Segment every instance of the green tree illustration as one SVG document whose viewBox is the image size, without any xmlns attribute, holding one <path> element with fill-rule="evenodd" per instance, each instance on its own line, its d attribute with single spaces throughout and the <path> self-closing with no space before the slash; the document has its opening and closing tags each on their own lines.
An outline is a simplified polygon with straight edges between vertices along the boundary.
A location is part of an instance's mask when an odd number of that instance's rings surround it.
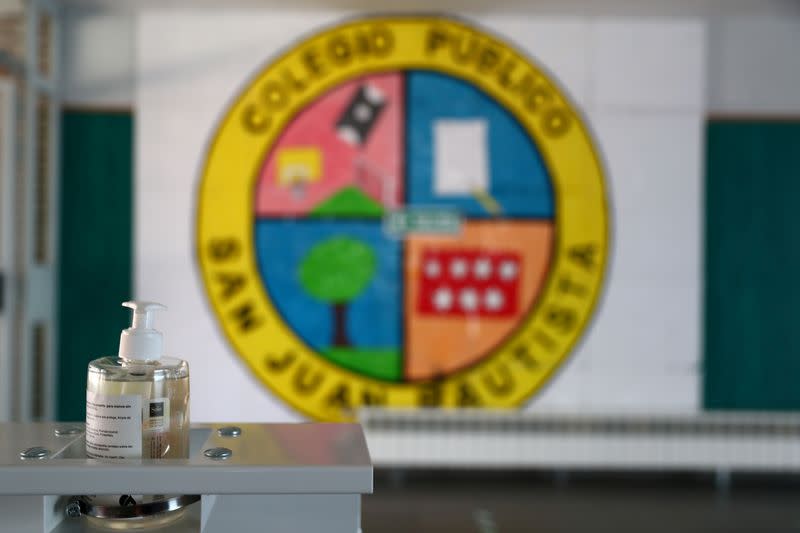
<svg viewBox="0 0 800 533">
<path fill-rule="evenodd" d="M 359 240 L 343 236 L 334 236 L 313 246 L 303 259 L 299 267 L 299 280 L 306 291 L 316 299 L 332 305 L 334 332 L 333 345 L 337 347 L 347 347 L 351 345 L 346 326 L 348 304 L 365 289 L 375 274 L 376 260 L 373 250 L 367 245 Z"/>
</svg>

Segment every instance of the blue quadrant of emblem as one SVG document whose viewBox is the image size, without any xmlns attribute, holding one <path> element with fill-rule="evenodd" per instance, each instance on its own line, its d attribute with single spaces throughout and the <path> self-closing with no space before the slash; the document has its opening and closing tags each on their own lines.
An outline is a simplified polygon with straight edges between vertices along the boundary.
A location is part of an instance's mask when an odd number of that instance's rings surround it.
<svg viewBox="0 0 800 533">
<path fill-rule="evenodd" d="M 306 344 L 327 358 L 344 367 L 379 379 L 400 380 L 402 367 L 401 354 L 401 247 L 397 241 L 386 238 L 378 221 L 331 221 L 262 219 L 256 221 L 255 241 L 260 274 L 272 301 L 287 323 Z M 338 331 L 334 299 L 344 303 L 344 332 Z M 347 286 L 358 271 L 364 282 L 355 287 Z M 363 262 L 374 261 L 374 268 L 363 268 Z M 348 257 L 353 257 L 354 264 L 347 266 Z M 340 268 L 327 266 L 334 263 Z M 347 339 L 343 344 L 341 334 Z"/>
<path fill-rule="evenodd" d="M 535 145 L 513 116 L 479 89 L 453 77 L 427 71 L 409 71 L 406 77 L 406 171 L 407 203 L 413 205 L 437 205 L 455 207 L 468 217 L 506 216 L 532 218 L 552 218 L 554 213 L 553 191 L 545 166 Z"/>
</svg>

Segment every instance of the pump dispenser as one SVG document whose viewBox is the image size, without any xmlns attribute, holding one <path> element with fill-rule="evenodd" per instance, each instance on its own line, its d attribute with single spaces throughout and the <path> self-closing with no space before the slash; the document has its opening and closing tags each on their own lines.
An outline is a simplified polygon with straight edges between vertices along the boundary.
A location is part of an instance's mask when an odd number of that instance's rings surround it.
<svg viewBox="0 0 800 533">
<path fill-rule="evenodd" d="M 163 343 L 163 334 L 153 328 L 154 320 L 154 310 L 167 310 L 164 305 L 153 302 L 143 302 L 129 301 L 121 304 L 133 310 L 132 326 L 122 331 L 120 336 L 119 357 L 127 360 L 152 361 L 161 359 Z"/>
<path fill-rule="evenodd" d="M 137 459 L 187 459 L 189 454 L 189 367 L 184 360 L 163 356 L 163 334 L 154 328 L 154 312 L 166 310 L 165 306 L 155 302 L 129 301 L 121 304 L 133 310 L 131 327 L 121 331 L 118 356 L 103 357 L 92 361 L 88 367 L 86 406 L 86 455 L 99 460 Z M 101 520 L 103 526 L 126 529 L 146 527 L 151 523 L 164 524 L 163 516 L 154 521 L 146 516 L 112 522 Z M 168 496 L 125 495 L 124 502 L 149 503 Z M 116 496 L 118 502 L 124 501 Z"/>
</svg>

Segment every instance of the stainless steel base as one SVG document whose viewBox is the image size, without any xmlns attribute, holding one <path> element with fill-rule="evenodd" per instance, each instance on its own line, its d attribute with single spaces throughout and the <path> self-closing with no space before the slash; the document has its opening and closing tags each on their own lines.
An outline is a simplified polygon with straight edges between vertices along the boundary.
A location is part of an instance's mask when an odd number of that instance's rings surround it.
<svg viewBox="0 0 800 533">
<path fill-rule="evenodd" d="M 174 512 L 200 500 L 201 495 L 178 495 L 160 500 L 124 506 L 118 505 L 113 506 L 97 504 L 85 497 L 75 498 L 68 506 L 66 510 L 67 516 L 74 517 L 82 515 L 105 519 L 132 519 L 146 517 L 169 512 Z"/>
</svg>

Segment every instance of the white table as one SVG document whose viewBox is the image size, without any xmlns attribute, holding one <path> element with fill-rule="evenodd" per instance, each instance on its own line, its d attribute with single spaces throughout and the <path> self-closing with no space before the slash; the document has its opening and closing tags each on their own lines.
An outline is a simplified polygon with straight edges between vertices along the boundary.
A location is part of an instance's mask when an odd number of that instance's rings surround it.
<svg viewBox="0 0 800 533">
<path fill-rule="evenodd" d="M 201 501 L 191 505 L 184 518 L 164 529 L 174 533 L 192 532 L 215 533 L 252 532 L 311 533 L 357 533 L 360 529 L 360 494 L 372 493 L 372 466 L 361 426 L 352 424 L 201 424 L 192 426 L 190 459 L 186 460 L 148 460 L 101 462 L 85 458 L 82 424 L 37 423 L 27 424 L 0 423 L 0 530 L 21 533 L 71 533 L 94 531 L 84 517 L 67 518 L 65 510 L 72 497 L 87 494 L 201 494 Z M 34 447 L 45 448 L 49 453 L 42 459 L 23 459 L 20 453 Z M 215 448 L 227 448 L 231 455 L 224 459 L 210 459 L 204 452 Z M 239 436 L 225 436 L 217 430 L 232 425 L 240 429 Z"/>
</svg>

